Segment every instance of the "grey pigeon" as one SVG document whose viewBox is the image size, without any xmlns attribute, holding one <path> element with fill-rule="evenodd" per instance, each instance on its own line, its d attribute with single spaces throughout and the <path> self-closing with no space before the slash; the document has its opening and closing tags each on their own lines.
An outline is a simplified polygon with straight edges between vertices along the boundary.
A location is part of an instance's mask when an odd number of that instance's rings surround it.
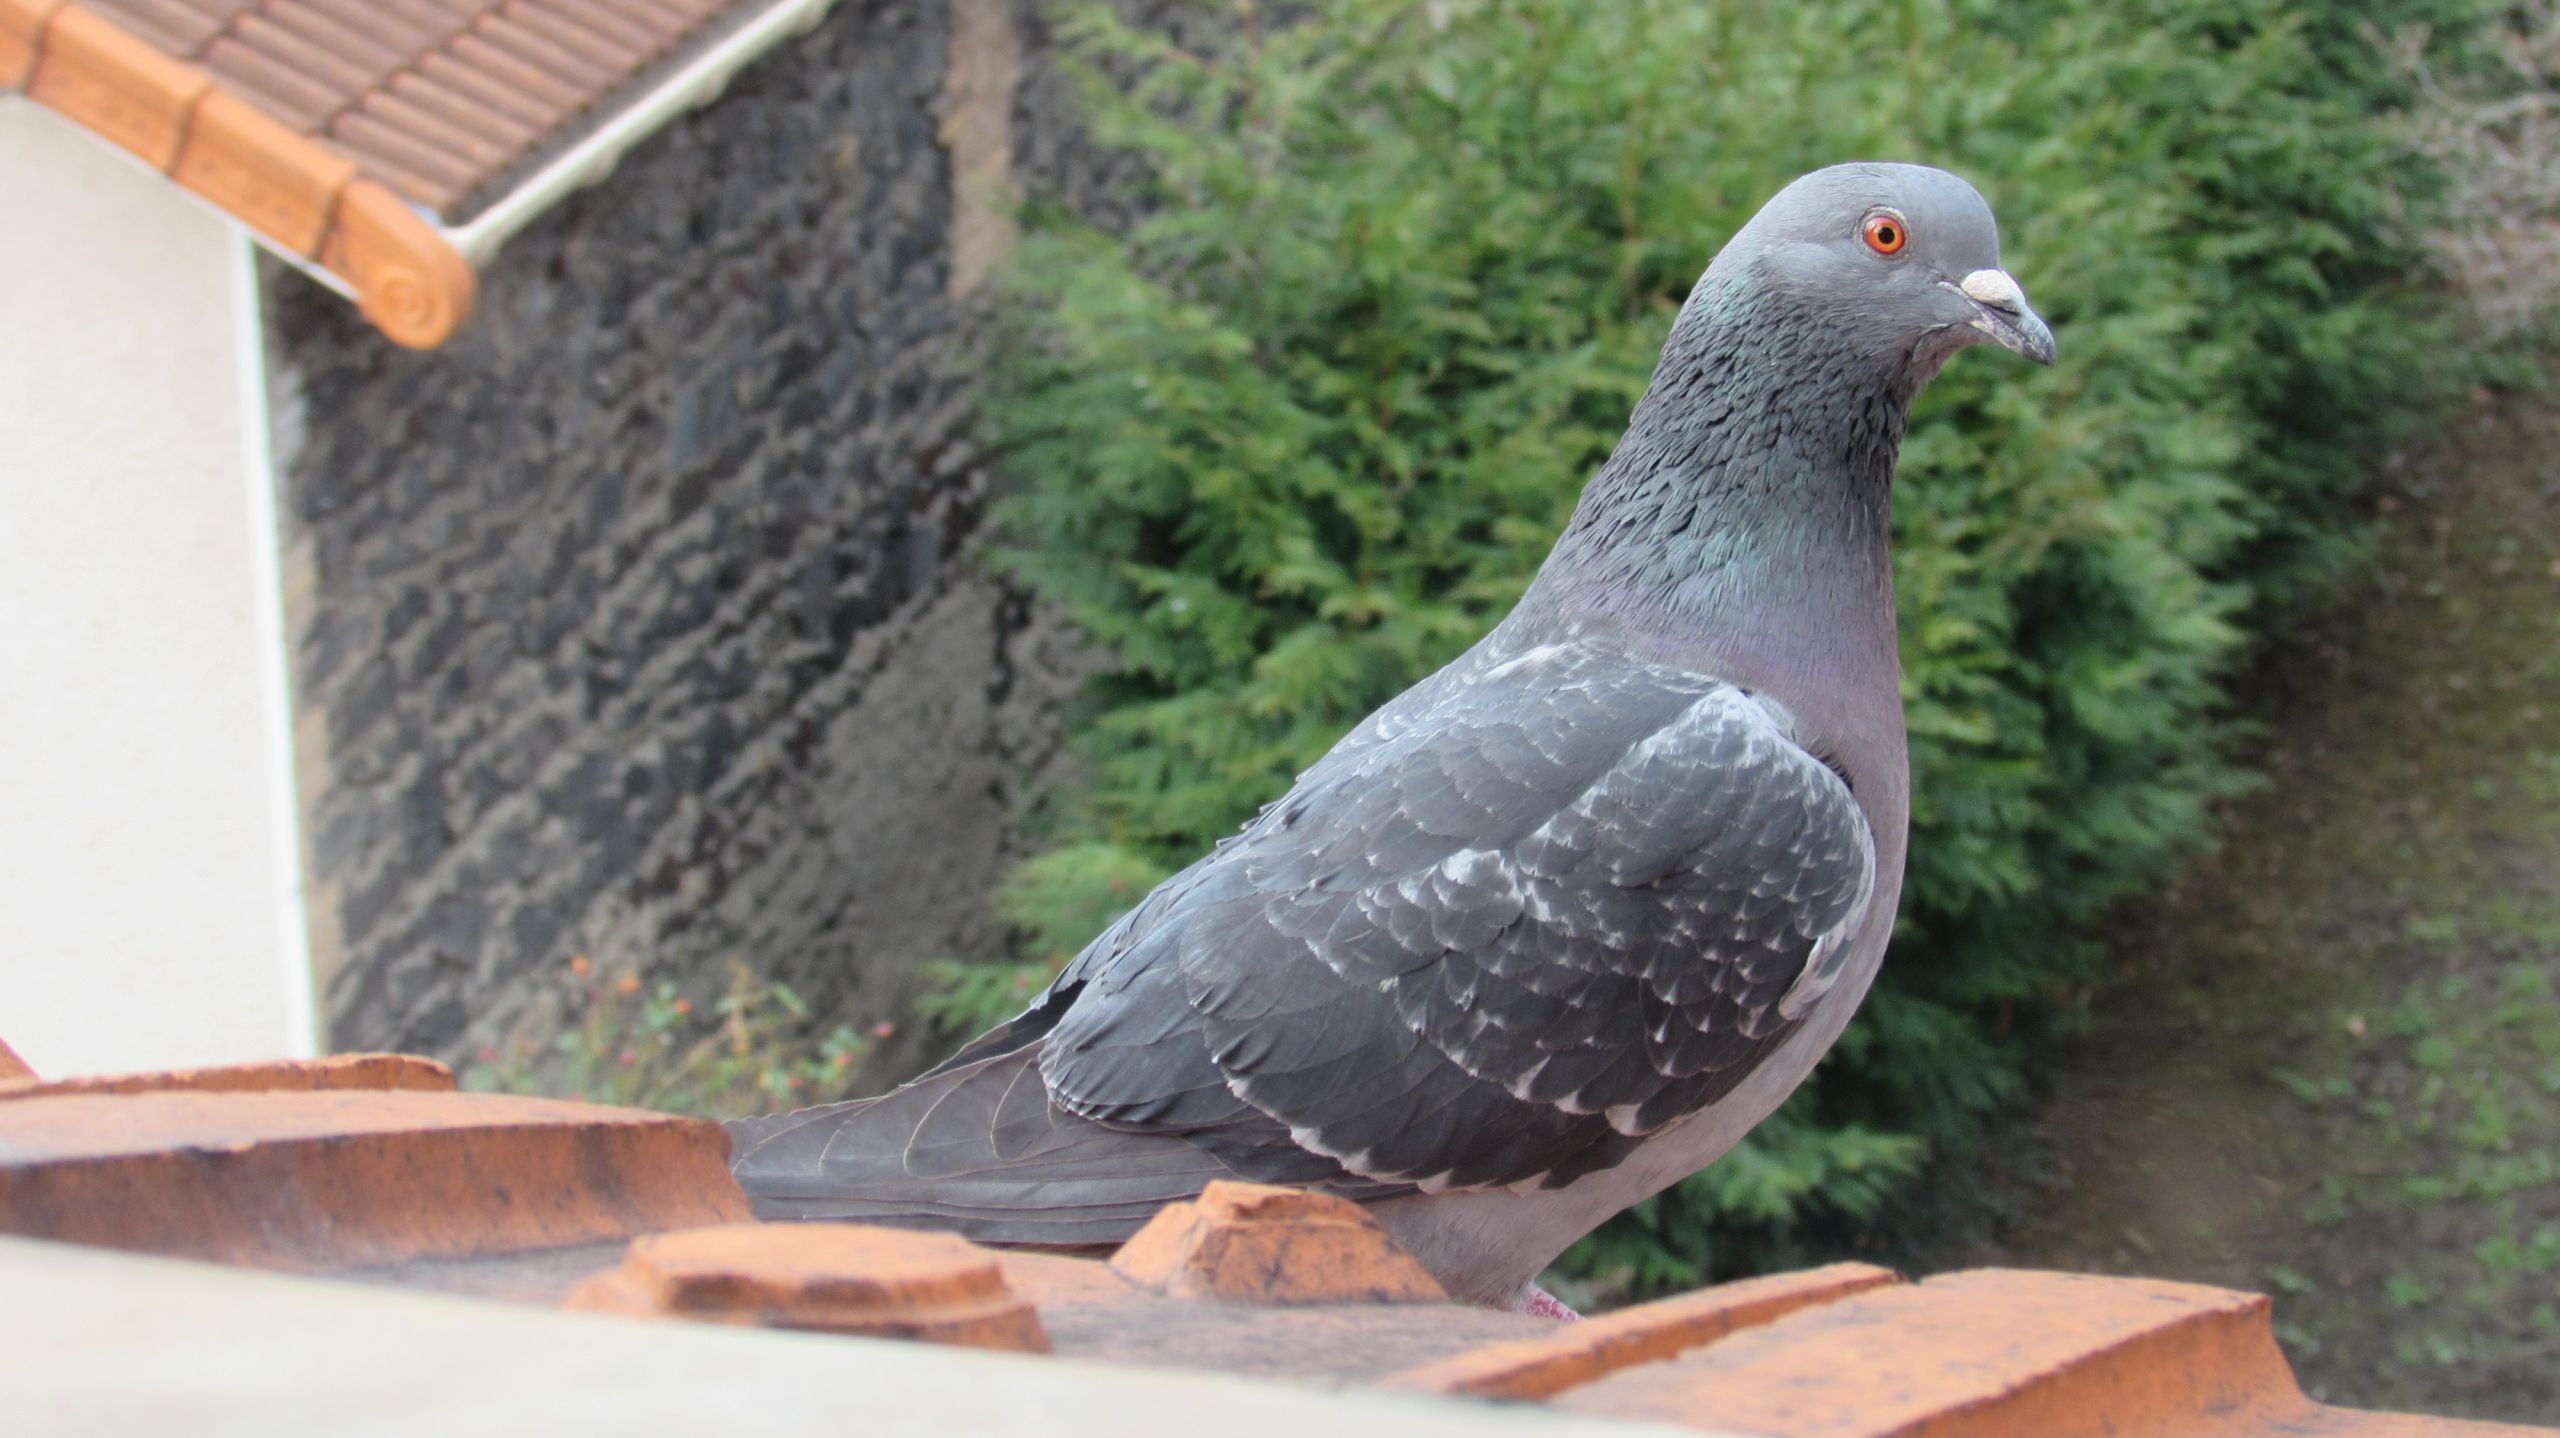
<svg viewBox="0 0 2560 1438">
<path fill-rule="evenodd" d="M 1217 1178 L 1300 1186 L 1360 1200 L 1455 1295 L 1502 1307 L 1550 1311 L 1534 1277 L 1576 1237 L 1717 1159 L 1794 1089 L 1842 1030 L 1878 971 L 1904 873 L 1908 780 L 1889 555 L 1891 476 L 1913 397 L 1957 349 L 1987 340 L 2050 364 L 2054 340 L 2000 262 L 1993 214 L 1965 181 L 1929 167 L 1853 163 L 1799 178 L 1734 236 L 1687 298 L 1629 427 L 1518 606 L 1475 647 L 1366 718 L 1239 833 L 1164 883 L 1078 955 L 1028 1008 L 917 1081 L 877 1098 L 734 1122 L 735 1171 L 762 1215 L 944 1228 L 992 1242 L 1110 1244 Z"/>
</svg>

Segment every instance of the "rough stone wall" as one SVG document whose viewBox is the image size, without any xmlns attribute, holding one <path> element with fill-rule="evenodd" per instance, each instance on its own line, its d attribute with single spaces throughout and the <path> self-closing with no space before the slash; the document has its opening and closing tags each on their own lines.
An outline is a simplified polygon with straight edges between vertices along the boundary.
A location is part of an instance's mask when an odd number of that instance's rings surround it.
<svg viewBox="0 0 2560 1438">
<path fill-rule="evenodd" d="M 843 0 L 819 29 L 761 59 L 718 101 L 649 140 L 610 176 L 514 240 L 483 276 L 481 311 L 445 350 L 398 352 L 337 299 L 280 270 L 269 281 L 313 940 L 332 1042 L 459 1056 L 550 1014 L 571 954 L 716 991 L 733 957 L 794 984 L 833 1019 L 906 1014 L 924 959 L 989 953 L 998 936 L 984 897 L 1012 856 L 1022 797 L 1058 753 L 1057 708 L 1082 663 L 1074 646 L 971 556 L 991 479 L 968 442 L 967 284 L 1004 240 L 1005 155 L 1072 192 L 1092 189 L 1064 120 L 1065 96 L 1011 0 Z M 911 1033 L 877 1057 L 892 1072 L 925 1056 Z M 955 207 L 966 253 L 954 271 Z"/>
</svg>

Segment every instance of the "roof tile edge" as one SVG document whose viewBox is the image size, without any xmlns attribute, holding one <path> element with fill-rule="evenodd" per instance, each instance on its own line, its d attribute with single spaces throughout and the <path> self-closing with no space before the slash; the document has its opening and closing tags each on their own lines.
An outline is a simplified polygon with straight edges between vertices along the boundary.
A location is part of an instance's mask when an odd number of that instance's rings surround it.
<svg viewBox="0 0 2560 1438">
<path fill-rule="evenodd" d="M 381 183 L 359 178 L 339 194 L 335 218 L 318 257 L 323 266 L 346 279 L 357 292 L 361 312 L 396 343 L 422 350 L 441 345 L 470 314 L 476 294 L 476 272 L 441 232 Z"/>
<path fill-rule="evenodd" d="M 56 13 L 67 0 L 0 0 L 0 89 L 15 90 L 23 88 L 33 70 L 42 35 Z"/>
<path fill-rule="evenodd" d="M 355 291 L 361 312 L 397 344 L 422 350 L 440 345 L 469 317 L 476 295 L 475 272 L 444 232 L 381 183 L 359 177 L 355 164 L 218 87 L 209 71 L 168 56 L 75 0 L 0 0 L 0 90 L 17 90 L 138 156 L 191 192 L 233 216 L 281 251 L 320 264 Z"/>
</svg>

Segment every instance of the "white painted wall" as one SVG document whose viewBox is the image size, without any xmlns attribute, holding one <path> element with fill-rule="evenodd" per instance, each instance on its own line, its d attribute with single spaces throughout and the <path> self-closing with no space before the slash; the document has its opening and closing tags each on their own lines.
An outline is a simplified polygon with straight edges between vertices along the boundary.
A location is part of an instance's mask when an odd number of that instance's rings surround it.
<svg viewBox="0 0 2560 1438">
<path fill-rule="evenodd" d="M 171 185 L 50 112 L 16 97 L 0 97 L 0 1034 L 45 1076 L 307 1055 L 313 1031 L 285 756 L 272 504 L 259 424 L 243 418 L 264 401 L 253 365 L 257 321 L 244 241 Z"/>
</svg>

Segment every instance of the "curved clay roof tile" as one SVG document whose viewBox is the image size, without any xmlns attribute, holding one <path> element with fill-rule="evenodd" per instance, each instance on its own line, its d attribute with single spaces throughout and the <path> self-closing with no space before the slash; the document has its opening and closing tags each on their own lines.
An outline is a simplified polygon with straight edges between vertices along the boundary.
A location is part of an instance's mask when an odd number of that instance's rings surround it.
<svg viewBox="0 0 2560 1438">
<path fill-rule="evenodd" d="M 418 348 L 441 344 L 472 309 L 473 262 L 570 185 L 544 168 L 592 174 L 682 106 L 666 103 L 668 88 L 707 94 L 729 71 L 822 13 L 833 0 L 0 0 L 0 90 L 17 89 L 129 151 L 249 227 L 267 246 L 350 293 L 390 338 Z"/>
</svg>

